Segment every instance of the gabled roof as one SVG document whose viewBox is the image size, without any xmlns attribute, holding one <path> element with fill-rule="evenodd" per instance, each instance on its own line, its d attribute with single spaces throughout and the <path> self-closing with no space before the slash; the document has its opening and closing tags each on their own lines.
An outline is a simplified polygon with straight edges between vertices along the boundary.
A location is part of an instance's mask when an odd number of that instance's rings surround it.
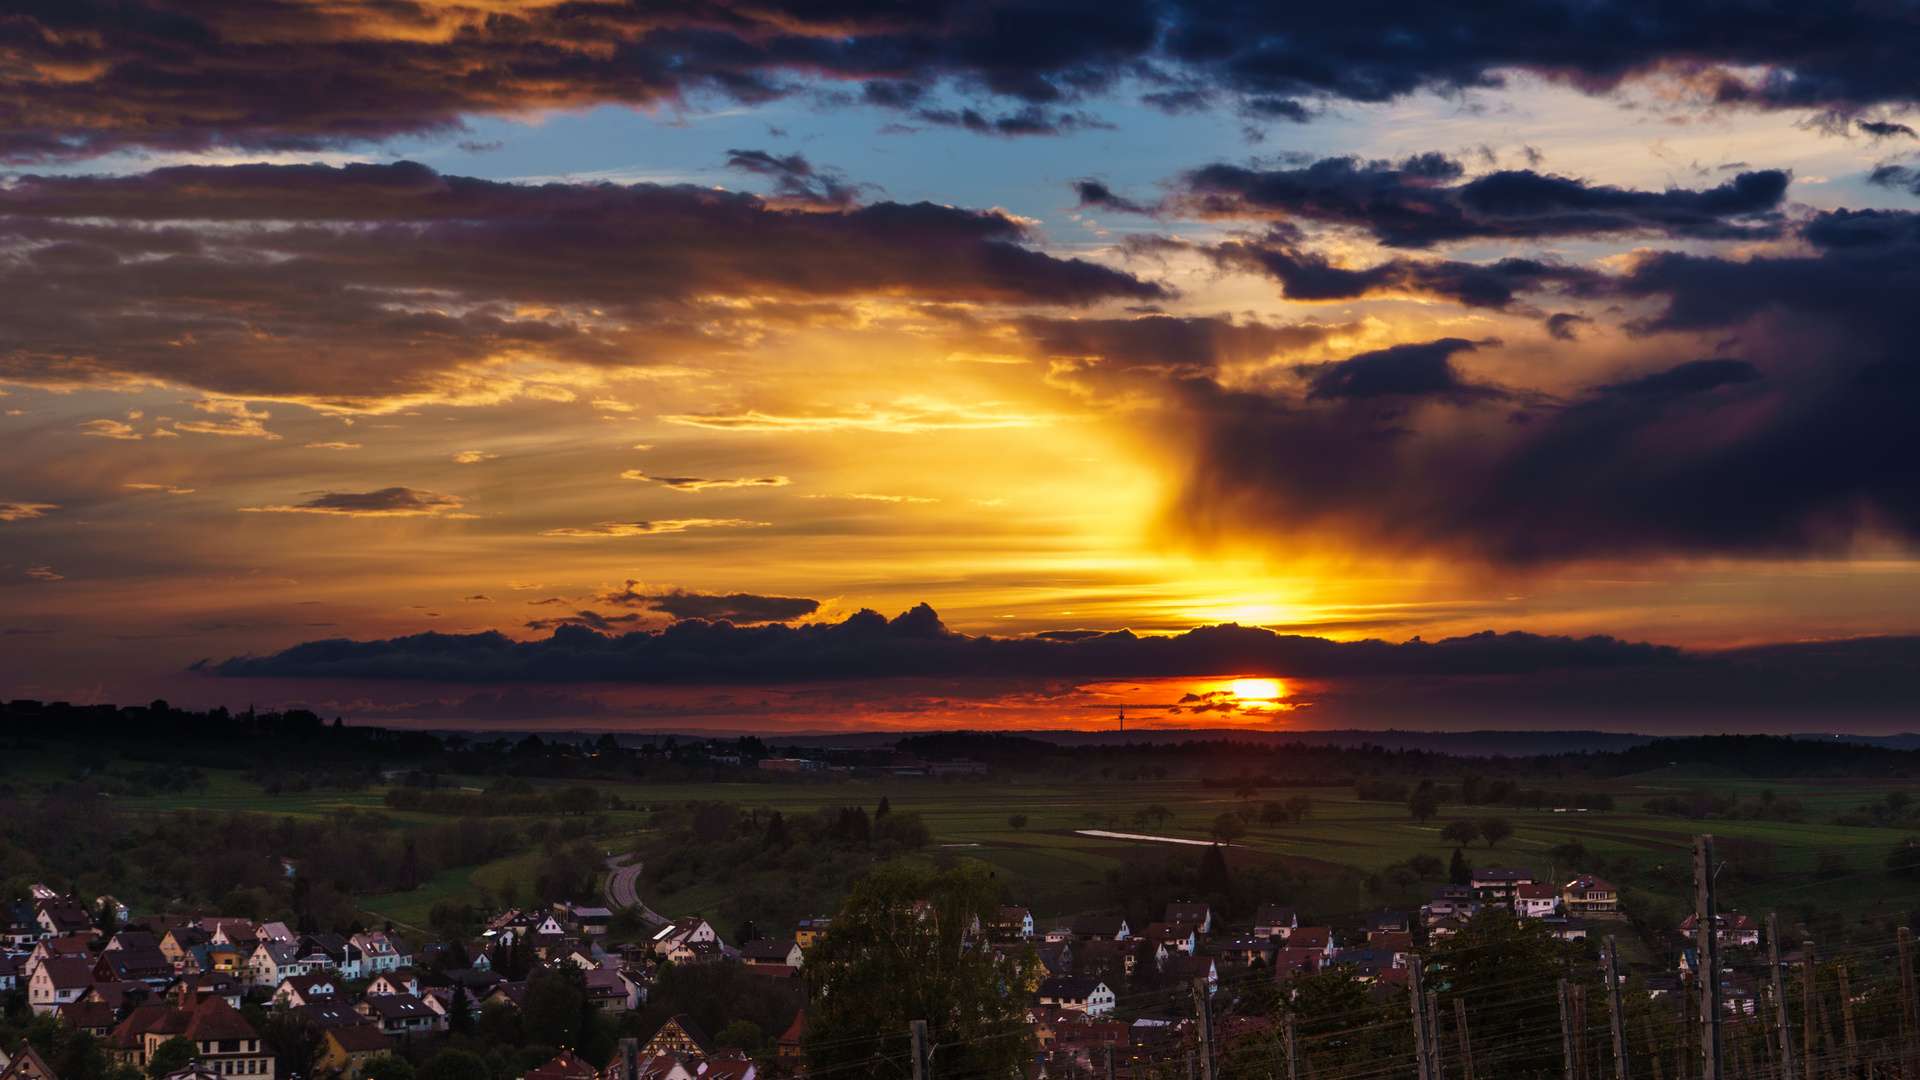
<svg viewBox="0 0 1920 1080">
<path fill-rule="evenodd" d="M 1115 937 L 1126 925 L 1125 917 L 1112 915 L 1081 915 L 1074 920 L 1072 931 L 1076 936 L 1105 937 Z"/>
<path fill-rule="evenodd" d="M 115 1026 L 114 1007 L 103 1001 L 82 999 L 60 1005 L 56 1013 L 74 1029 L 103 1032 Z"/>
<path fill-rule="evenodd" d="M 786 1032 L 780 1036 L 776 1043 L 781 1046 L 791 1046 L 797 1048 L 804 1034 L 807 1022 L 807 1014 L 804 1008 L 797 1012 L 793 1021 Z"/>
<path fill-rule="evenodd" d="M 330 998 L 326 1000 L 311 1001 L 300 1008 L 316 1025 L 324 1029 L 369 1024 L 370 1020 L 339 998 Z"/>
<path fill-rule="evenodd" d="M 1517 887 L 1516 894 L 1521 900 L 1554 900 L 1558 898 L 1560 892 L 1549 884 L 1522 884 Z"/>
<path fill-rule="evenodd" d="M 360 1024 L 327 1029 L 325 1033 L 326 1038 L 336 1043 L 342 1052 L 348 1054 L 386 1051 L 390 1045 L 386 1036 L 374 1024 Z"/>
<path fill-rule="evenodd" d="M 570 1050 L 563 1049 L 560 1054 L 546 1063 L 526 1073 L 526 1080 L 597 1080 L 599 1073 L 591 1065 L 574 1056 Z"/>
<path fill-rule="evenodd" d="M 1530 869 L 1522 868 L 1473 868 L 1471 872 L 1471 879 L 1476 882 L 1503 883 L 1517 883 L 1523 881 L 1532 881 L 1534 875 Z"/>
<path fill-rule="evenodd" d="M 1168 923 L 1185 922 L 1205 922 L 1210 912 L 1209 904 L 1200 902 L 1174 902 L 1167 905 L 1165 919 Z"/>
<path fill-rule="evenodd" d="M 1591 874 L 1584 874 L 1567 883 L 1565 889 L 1569 891 L 1617 891 L 1613 885 Z"/>
<path fill-rule="evenodd" d="M 658 1038 L 659 1034 L 670 1026 L 678 1029 L 695 1047 L 698 1052 L 704 1056 L 712 1056 L 715 1051 L 714 1044 L 689 1014 L 681 1013 L 669 1018 L 655 1034 L 653 1038 Z"/>
<path fill-rule="evenodd" d="M 143 930 L 123 930 L 116 934 L 107 945 L 108 950 L 152 948 L 157 950 L 159 946 L 158 940 L 151 932 Z"/>
<path fill-rule="evenodd" d="M 56 990 L 79 989 L 90 985 L 94 982 L 92 961 L 84 957 L 64 956 L 53 956 L 42 961 L 40 967 Z"/>
<path fill-rule="evenodd" d="M 751 961 L 758 959 L 785 962 L 793 950 L 798 947 L 796 941 L 780 939 L 763 939 L 750 942 L 742 946 L 740 950 L 744 959 Z"/>
<path fill-rule="evenodd" d="M 1065 976 L 1046 979 L 1041 982 L 1038 992 L 1040 998 L 1069 1001 L 1085 1001 L 1103 985 L 1099 979 L 1085 976 Z"/>
<path fill-rule="evenodd" d="M 207 997 L 196 1007 L 191 1010 L 191 1018 L 183 1032 L 190 1040 L 253 1039 L 259 1035 L 224 998 L 216 995 Z"/>
<path fill-rule="evenodd" d="M 1253 921 L 1255 926 L 1294 926 L 1297 922 L 1296 909 L 1288 906 L 1262 905 L 1257 908 Z"/>
<path fill-rule="evenodd" d="M 422 999 L 410 994 L 394 994 L 390 995 L 367 995 L 364 1001 L 368 1009 L 386 1019 L 417 1019 L 437 1015 Z"/>
</svg>

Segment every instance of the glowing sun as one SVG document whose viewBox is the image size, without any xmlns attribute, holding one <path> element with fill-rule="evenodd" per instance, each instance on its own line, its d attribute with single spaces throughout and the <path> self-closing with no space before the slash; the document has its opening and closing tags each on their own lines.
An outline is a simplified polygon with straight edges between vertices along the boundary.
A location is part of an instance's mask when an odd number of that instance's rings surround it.
<svg viewBox="0 0 1920 1080">
<path fill-rule="evenodd" d="M 1229 688 L 1235 699 L 1253 701 L 1272 701 L 1282 696 L 1282 687 L 1277 679 L 1246 678 L 1233 680 Z"/>
</svg>

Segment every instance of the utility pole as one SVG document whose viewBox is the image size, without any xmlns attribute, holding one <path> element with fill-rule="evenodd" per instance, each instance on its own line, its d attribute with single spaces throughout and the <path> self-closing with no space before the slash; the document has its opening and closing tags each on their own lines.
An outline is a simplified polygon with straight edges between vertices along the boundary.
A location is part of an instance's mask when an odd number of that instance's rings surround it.
<svg viewBox="0 0 1920 1080">
<path fill-rule="evenodd" d="M 912 1080 L 930 1080 L 928 1042 L 928 1023 L 923 1020 L 913 1020 L 911 1026 Z"/>
<path fill-rule="evenodd" d="M 1724 1080 L 1722 1042 L 1721 972 L 1716 899 L 1713 839 L 1711 835 L 1696 835 L 1695 840 L 1695 874 L 1696 878 L 1697 952 L 1701 960 L 1700 1011 L 1702 1080 Z"/>
<path fill-rule="evenodd" d="M 1212 1026 L 1210 994 L 1205 977 L 1193 980 L 1193 988 L 1199 1025 L 1200 1057 L 1200 1080 L 1215 1080 L 1214 1042 Z"/>
<path fill-rule="evenodd" d="M 1630 1080 L 1626 1045 L 1625 1022 L 1620 993 L 1620 979 L 1617 958 L 1617 943 L 1614 935 L 1608 935 L 1605 944 L 1605 974 L 1608 999 L 1615 1066 L 1615 1080 Z"/>
<path fill-rule="evenodd" d="M 1837 973 L 1841 1003 L 1845 1042 L 1845 1065 L 1847 1077 L 1852 1080 L 1857 1064 L 1857 1044 L 1848 968 L 1842 965 L 1837 968 Z"/>
<path fill-rule="evenodd" d="M 1408 960 L 1408 985 L 1411 1007 L 1418 1080 L 1438 1080 L 1430 1074 L 1431 1056 L 1429 1050 L 1425 1016 L 1425 995 L 1421 958 L 1413 957 Z"/>
<path fill-rule="evenodd" d="M 1784 989 L 1777 912 L 1768 915 L 1769 960 L 1771 972 L 1772 994 L 1777 1012 L 1777 1018 L 1781 1080 L 1795 1080 L 1794 1058 L 1792 1044 L 1790 1018 Z"/>
<path fill-rule="evenodd" d="M 1474 1068 L 1465 1002 L 1463 998 L 1456 996 L 1454 1004 L 1459 1041 L 1463 1080 L 1475 1080 Z"/>
<path fill-rule="evenodd" d="M 1106 1054 L 1105 1067 L 1106 1080 L 1115 1080 L 1115 1059 L 1116 1049 L 1114 1041 L 1106 1039 L 1104 1046 Z"/>
</svg>

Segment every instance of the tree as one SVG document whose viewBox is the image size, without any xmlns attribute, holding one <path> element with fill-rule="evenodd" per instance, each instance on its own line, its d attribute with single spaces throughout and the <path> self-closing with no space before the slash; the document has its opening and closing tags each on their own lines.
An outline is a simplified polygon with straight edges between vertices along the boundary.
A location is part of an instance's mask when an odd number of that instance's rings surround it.
<svg viewBox="0 0 1920 1080">
<path fill-rule="evenodd" d="M 1891 875 L 1903 878 L 1911 878 L 1920 877 L 1920 837 L 1909 837 L 1891 849 L 1885 859 L 1885 866 Z"/>
<path fill-rule="evenodd" d="M 456 984 L 448 1012 L 448 1030 L 456 1034 L 469 1034 L 474 1026 L 474 1021 L 468 993 L 463 985 Z"/>
<path fill-rule="evenodd" d="M 1251 800 L 1259 795 L 1259 788 L 1249 780 L 1242 780 L 1235 788 L 1235 795 L 1243 800 Z"/>
<path fill-rule="evenodd" d="M 365 1080 L 415 1080 L 415 1069 L 406 1059 L 390 1053 L 380 1053 L 369 1059 L 363 1067 L 362 1075 Z"/>
<path fill-rule="evenodd" d="M 275 1075 L 281 1077 L 307 1077 L 312 1075 L 324 1049 L 325 1033 L 305 1013 L 295 1010 L 275 1010 L 250 1021 L 259 1032 L 263 1041 L 274 1053 L 276 1058 Z"/>
<path fill-rule="evenodd" d="M 983 867 L 969 865 L 932 875 L 897 861 L 878 867 L 849 892 L 841 914 L 810 950 L 804 973 L 813 1007 L 801 1047 L 809 1073 L 855 1067 L 872 1080 L 905 1080 L 911 1073 L 908 1030 L 913 1020 L 929 1021 L 931 1043 L 942 1048 L 934 1066 L 935 1077 L 1004 1077 L 1018 1073 L 1033 1054 L 1033 1038 L 1024 1022 L 1028 982 L 1019 972 L 1036 970 L 1039 960 L 1030 946 L 1004 958 L 972 941 L 973 928 L 998 922 L 1002 883 Z"/>
<path fill-rule="evenodd" d="M 583 973 L 569 964 L 536 971 L 529 980 L 521 1016 L 529 1042 L 554 1047 L 578 1046 L 583 1033 L 582 1012 L 588 1001 Z"/>
<path fill-rule="evenodd" d="M 1409 798 L 1408 803 L 1410 815 L 1417 821 L 1423 824 L 1435 817 L 1439 811 L 1439 800 L 1437 794 L 1430 788 L 1424 788 L 1413 793 Z"/>
<path fill-rule="evenodd" d="M 1480 829 L 1473 821 L 1462 819 L 1447 823 L 1440 832 L 1441 839 L 1462 846 L 1472 843 L 1480 838 Z"/>
<path fill-rule="evenodd" d="M 1514 835 L 1514 829 L 1510 821 L 1503 817 L 1489 817 L 1480 820 L 1477 824 L 1481 835 L 1487 842 L 1490 848 L 1497 846 L 1498 842 Z"/>
<path fill-rule="evenodd" d="M 769 846 L 784 846 L 786 842 L 786 829 L 783 815 L 777 810 L 770 815 L 764 838 L 764 843 Z"/>
<path fill-rule="evenodd" d="M 893 840 L 909 851 L 916 851 L 926 846 L 931 840 L 930 831 L 919 814 L 908 811 L 877 816 L 872 826 L 872 836 L 875 841 Z"/>
<path fill-rule="evenodd" d="M 1197 876 L 1197 882 L 1200 888 L 1210 895 L 1223 894 L 1227 892 L 1230 886 L 1230 873 L 1226 863 L 1222 849 L 1219 845 L 1211 845 L 1203 852 Z"/>
<path fill-rule="evenodd" d="M 418 1080 L 492 1080 L 492 1073 L 484 1059 L 472 1052 L 448 1048 L 440 1051 L 419 1068 L 416 1074 Z"/>
<path fill-rule="evenodd" d="M 1573 979 L 1583 967 L 1581 947 L 1555 939 L 1539 920 L 1516 920 L 1504 912 L 1489 911 L 1435 943 L 1426 964 L 1426 985 L 1441 988 L 1440 1012 L 1450 1014 L 1454 997 L 1465 1001 L 1472 1034 L 1476 1076 L 1516 1078 L 1555 1073 L 1562 1059 L 1556 988 L 1560 978 Z"/>
<path fill-rule="evenodd" d="M 1463 848 L 1457 846 L 1449 863 L 1448 874 L 1449 882 L 1454 885 L 1461 886 L 1469 885 L 1471 881 L 1471 870 L 1465 858 Z"/>
<path fill-rule="evenodd" d="M 1027 825 L 1029 820 L 1027 814 L 1013 814 L 1007 820 L 1007 824 L 1012 828 L 1017 830 L 1024 829 Z"/>
<path fill-rule="evenodd" d="M 1427 854 L 1420 854 L 1410 857 L 1407 861 L 1407 866 L 1422 879 L 1435 879 L 1444 876 L 1448 868 L 1437 857 Z"/>
<path fill-rule="evenodd" d="M 1302 822 L 1313 816 L 1314 804 L 1310 796 L 1302 794 L 1289 798 L 1286 802 L 1286 807 L 1289 815 L 1295 823 Z"/>
<path fill-rule="evenodd" d="M 875 822 L 888 815 L 891 811 L 889 799 L 884 794 L 877 806 L 873 816 Z"/>
<path fill-rule="evenodd" d="M 582 815 L 599 811 L 604 805 L 604 794 L 597 788 L 583 784 L 574 784 L 552 795 L 553 806 L 558 812 Z"/>
<path fill-rule="evenodd" d="M 1174 815 L 1165 805 L 1156 803 L 1148 805 L 1145 812 L 1155 820 L 1157 824 L 1162 825 Z"/>
<path fill-rule="evenodd" d="M 1235 813 L 1227 812 L 1219 815 L 1215 818 L 1209 830 L 1211 835 L 1223 843 L 1228 845 L 1246 833 L 1246 826 Z"/>
<path fill-rule="evenodd" d="M 146 1068 L 147 1074 L 153 1080 L 157 1080 L 183 1068 L 198 1058 L 197 1044 L 183 1036 L 176 1035 L 161 1043 L 150 1057 Z"/>
<path fill-rule="evenodd" d="M 1280 801 L 1269 801 L 1264 803 L 1259 812 L 1259 819 L 1262 824 L 1270 826 L 1276 826 L 1285 823 L 1290 819 L 1285 807 Z"/>
<path fill-rule="evenodd" d="M 764 1043 L 764 1034 L 759 1026 L 750 1020 L 740 1019 L 731 1022 L 717 1033 L 713 1040 L 715 1046 L 740 1049 L 750 1054 L 759 1051 Z"/>
</svg>

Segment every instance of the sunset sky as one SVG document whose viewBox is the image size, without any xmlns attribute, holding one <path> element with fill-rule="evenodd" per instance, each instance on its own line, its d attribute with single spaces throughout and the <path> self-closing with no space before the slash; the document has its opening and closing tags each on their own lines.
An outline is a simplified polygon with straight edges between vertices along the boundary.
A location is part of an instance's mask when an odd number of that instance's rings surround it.
<svg viewBox="0 0 1920 1080">
<path fill-rule="evenodd" d="M 1920 81 L 1920 18 L 1910 6 L 1520 1 L 1506 5 L 1133 3 L 553 3 L 506 0 L 70 0 L 6 5 L 0 27 L 0 697 L 308 707 L 365 722 L 802 730 L 944 726 L 1187 726 L 1920 731 Z"/>
</svg>

